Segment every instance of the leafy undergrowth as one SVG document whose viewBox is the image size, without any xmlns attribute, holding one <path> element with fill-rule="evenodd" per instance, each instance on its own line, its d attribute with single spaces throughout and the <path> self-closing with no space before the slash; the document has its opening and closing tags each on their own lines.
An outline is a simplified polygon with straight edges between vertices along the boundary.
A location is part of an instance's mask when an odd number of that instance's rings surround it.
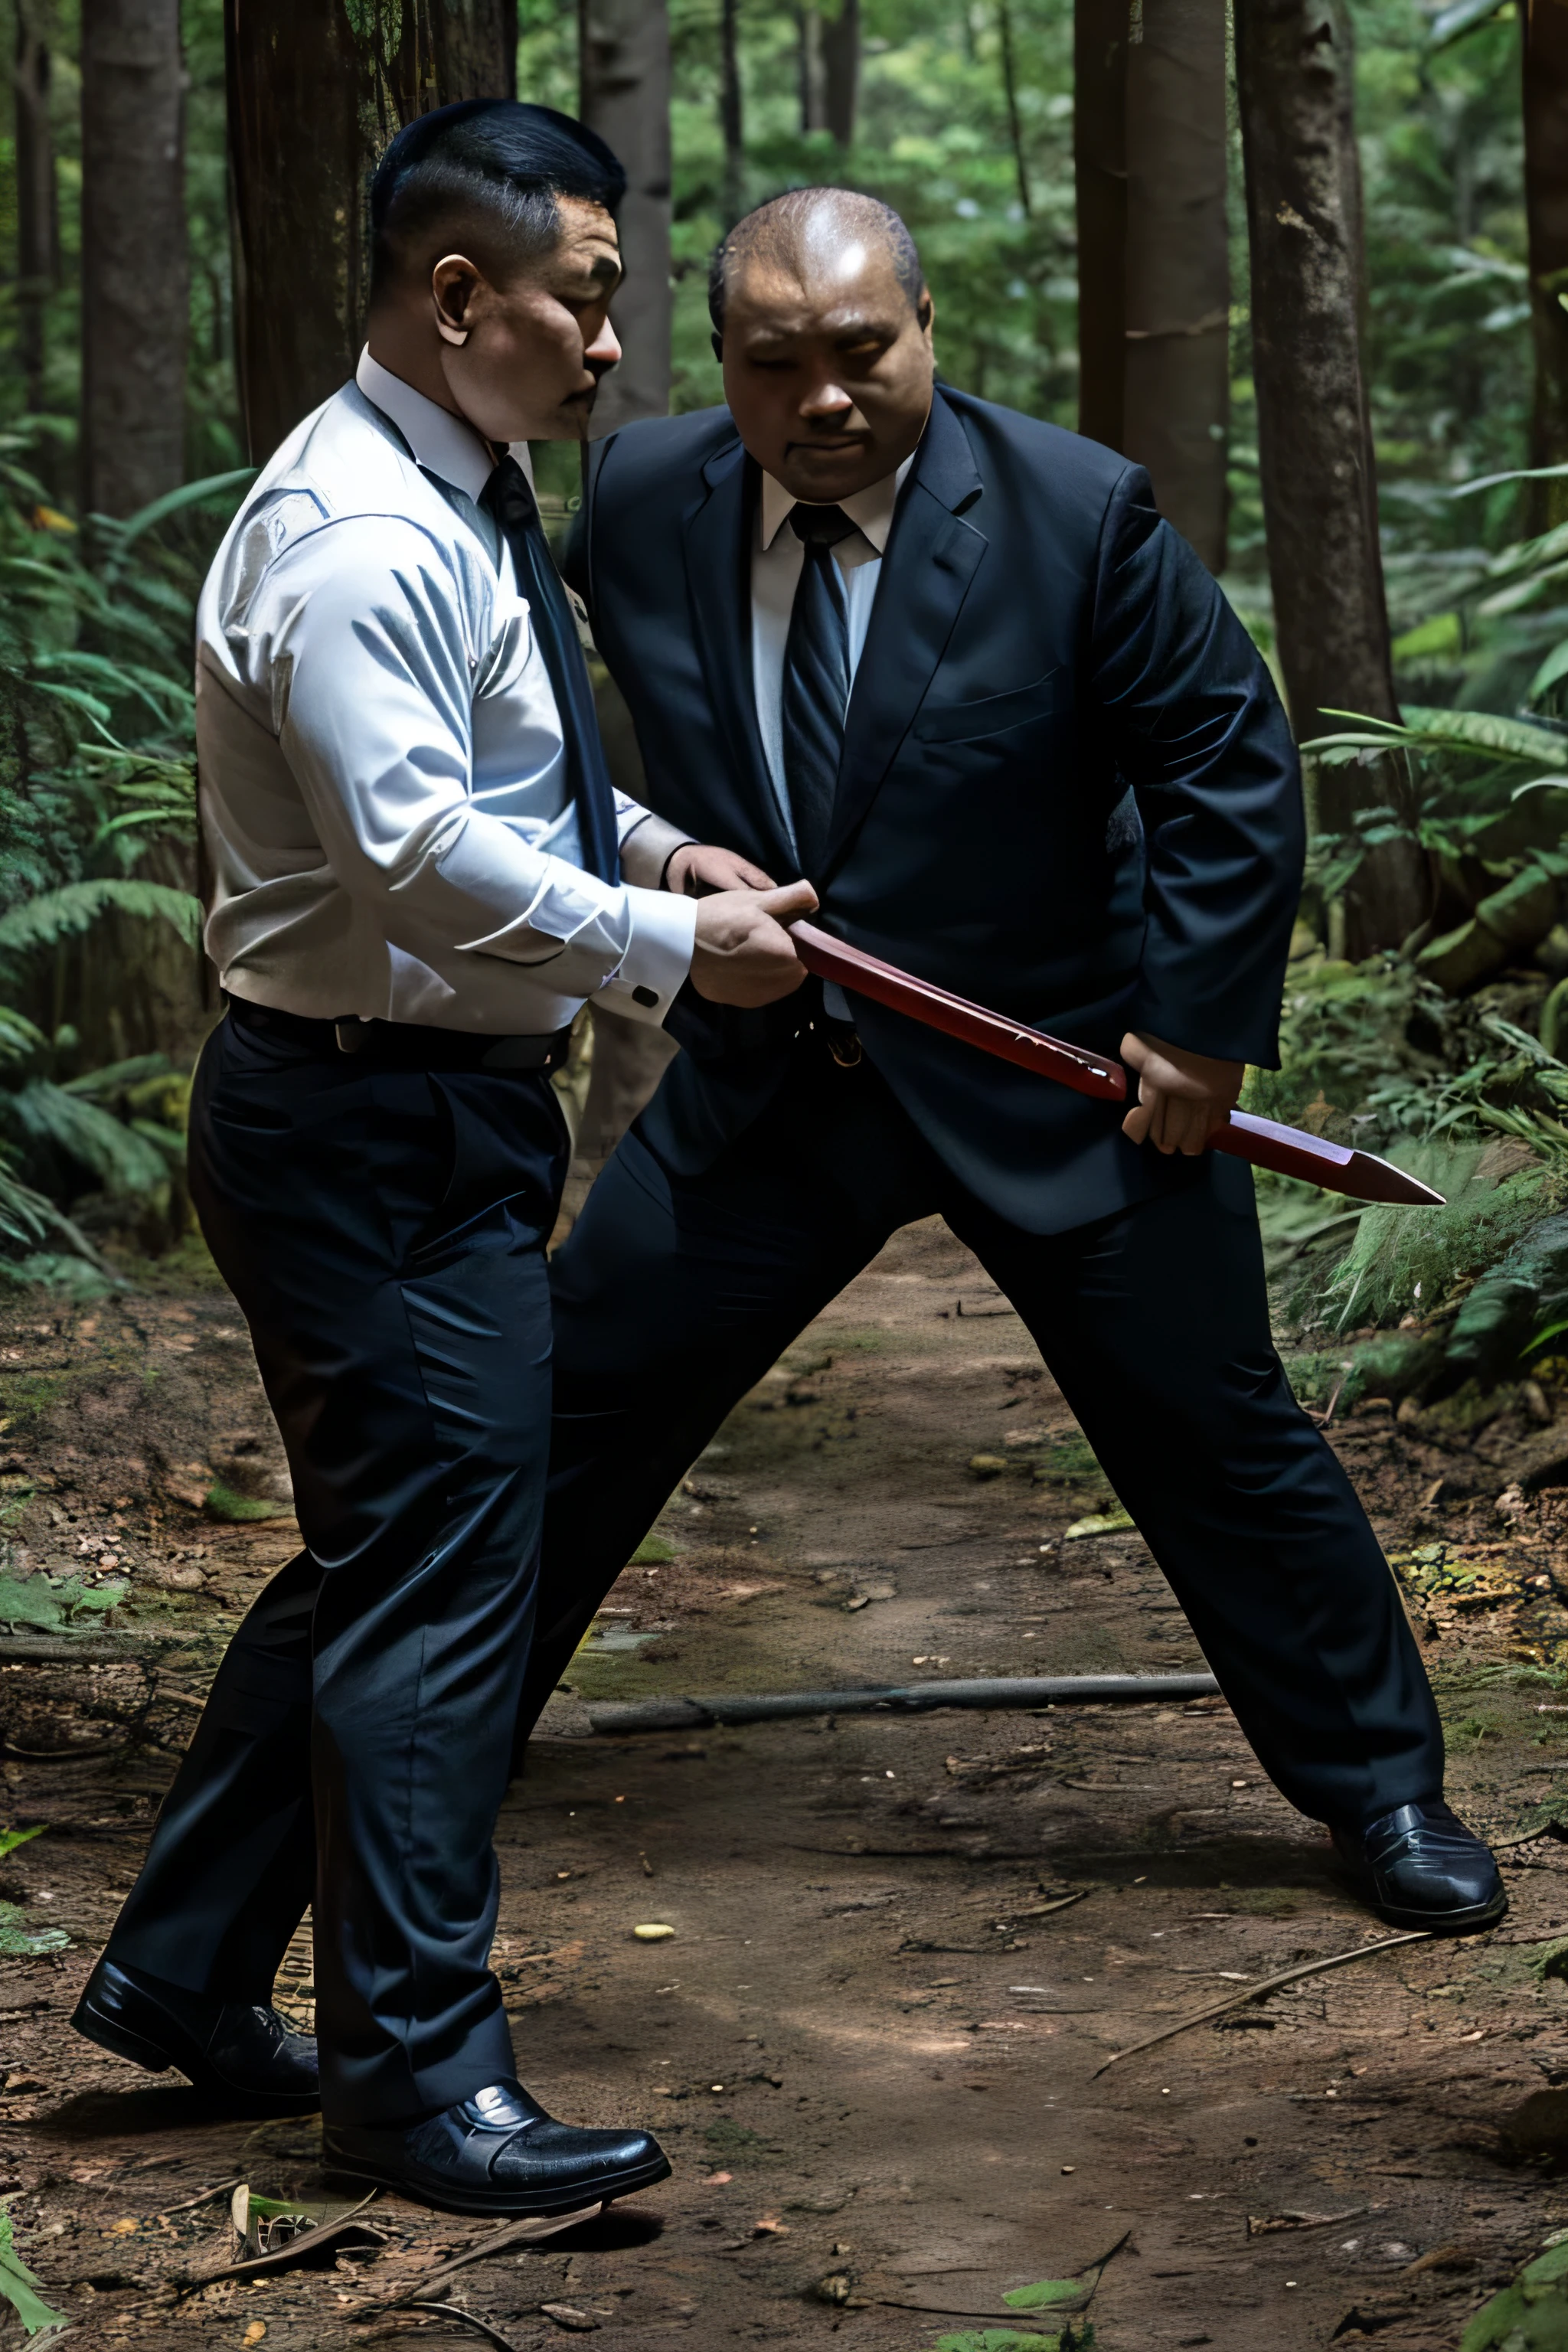
<svg viewBox="0 0 1568 2352">
<path fill-rule="evenodd" d="M 1464 998 L 1448 997 L 1409 960 L 1383 955 L 1357 967 L 1331 961 L 1302 933 L 1287 987 L 1280 1071 L 1249 1073 L 1244 1107 L 1385 1157 L 1444 1193 L 1445 1206 L 1415 1209 L 1365 1205 L 1264 1175 L 1257 1187 L 1275 1312 L 1298 1395 L 1319 1411 L 1375 1394 L 1427 1405 L 1469 1389 L 1483 1396 L 1507 1383 L 1532 1381 L 1543 1394 L 1568 1382 L 1568 1354 L 1552 1344 L 1568 1327 L 1568 1069 L 1538 1034 L 1553 993 L 1547 971 L 1512 972 Z"/>
</svg>

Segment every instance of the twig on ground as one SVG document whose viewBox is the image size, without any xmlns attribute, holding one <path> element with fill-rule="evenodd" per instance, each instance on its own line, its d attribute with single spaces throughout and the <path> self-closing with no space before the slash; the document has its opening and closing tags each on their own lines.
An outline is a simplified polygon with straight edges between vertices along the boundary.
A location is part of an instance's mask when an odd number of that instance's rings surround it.
<svg viewBox="0 0 1568 2352">
<path fill-rule="evenodd" d="M 203 1699 L 155 1678 L 152 1704 L 167 1702 L 182 1705 L 197 1712 L 204 1711 L 206 1702 Z"/>
<path fill-rule="evenodd" d="M 467 2324 L 485 2336 L 503 2352 L 521 2352 L 521 2348 L 487 2321 L 462 2307 L 442 2303 L 419 2303 L 403 2307 L 424 2310 L 447 2316 Z"/>
<path fill-rule="evenodd" d="M 194 2210 L 210 2201 L 215 2198 L 231 2190 L 239 2185 L 239 2177 L 236 2176 L 218 2182 L 183 2202 L 163 2210 L 154 2218 L 164 2221 L 175 2215 Z"/>
<path fill-rule="evenodd" d="M 428 2272 L 412 2284 L 398 2300 L 399 2305 L 407 2304 L 461 2268 L 520 2243 L 542 2241 L 598 2216 L 603 2203 L 595 2204 L 563 2215 L 526 2218 L 502 2225 L 476 2244 Z"/>
<path fill-rule="evenodd" d="M 1320 1413 L 1315 1408 L 1304 1408 L 1307 1417 L 1317 1423 L 1320 1428 L 1325 1430 L 1332 1421 L 1336 1406 L 1348 1377 L 1347 1373 L 1342 1375 L 1331 1392 L 1327 1408 Z"/>
<path fill-rule="evenodd" d="M 1080 2298 L 1069 2306 L 1064 2302 L 1048 2305 L 1050 2316 L 1074 2317 L 1089 2306 L 1109 2263 L 1128 2243 L 1132 2234 L 1130 2229 L 1102 2255 L 1072 2275 L 1083 2285 Z M 879 2296 L 874 2299 L 882 2307 L 899 2308 L 945 2316 L 959 2316 L 987 2322 L 1001 2320 L 1016 2326 L 1028 2324 L 1037 2315 L 1026 2308 L 1013 2306 L 998 2312 L 977 2313 L 951 2306 L 932 2305 L 903 2299 Z"/>
<path fill-rule="evenodd" d="M 1193 2012 L 1181 2021 L 1109 2057 L 1089 2075 L 1091 2081 L 1118 2063 L 1170 2039 L 1230 2008 L 1253 2000 L 1287 1984 L 1415 1941 L 1431 1939 L 1431 1930 L 1408 1931 L 1319 1960 L 1298 1965 L 1244 1987 Z"/>
</svg>

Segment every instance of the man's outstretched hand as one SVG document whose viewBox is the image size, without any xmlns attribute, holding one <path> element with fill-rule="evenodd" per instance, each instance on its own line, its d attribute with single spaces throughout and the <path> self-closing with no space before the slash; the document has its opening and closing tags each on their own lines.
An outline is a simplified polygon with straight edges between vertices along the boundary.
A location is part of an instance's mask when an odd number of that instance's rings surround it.
<svg viewBox="0 0 1568 2352">
<path fill-rule="evenodd" d="M 699 994 L 713 1002 L 746 1008 L 756 1008 L 781 1000 L 801 985 L 807 974 L 783 924 L 815 911 L 819 900 L 810 884 L 803 880 L 773 889 L 730 888 L 700 898 L 690 977 Z"/>
<path fill-rule="evenodd" d="M 1121 1041 L 1121 1057 L 1139 1076 L 1138 1101 L 1122 1120 L 1122 1130 L 1135 1144 L 1150 1140 L 1164 1153 L 1201 1154 L 1211 1133 L 1223 1123 L 1238 1097 L 1246 1066 L 1240 1062 L 1213 1058 L 1173 1046 L 1152 1035 L 1128 1032 Z"/>
</svg>

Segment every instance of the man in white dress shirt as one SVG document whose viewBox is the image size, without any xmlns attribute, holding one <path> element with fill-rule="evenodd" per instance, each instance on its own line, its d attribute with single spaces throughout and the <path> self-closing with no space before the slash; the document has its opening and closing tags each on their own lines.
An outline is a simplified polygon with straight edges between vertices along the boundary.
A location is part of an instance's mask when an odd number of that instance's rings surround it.
<svg viewBox="0 0 1568 2352">
<path fill-rule="evenodd" d="M 492 1836 L 530 1633 L 551 1406 L 551 1326 L 544 1254 L 566 1161 L 566 1131 L 547 1074 L 586 998 L 657 1024 L 686 981 L 716 1003 L 763 1006 L 803 978 L 780 919 L 816 905 L 808 885 L 774 892 L 746 860 L 700 845 L 609 788 L 570 603 L 549 557 L 527 465 L 528 440 L 583 438 L 598 378 L 619 354 L 606 310 L 620 273 L 613 214 L 625 178 L 601 141 L 550 110 L 478 100 L 424 118 L 395 139 L 376 175 L 371 338 L 354 381 L 301 424 L 263 470 L 215 561 L 198 612 L 198 726 L 204 828 L 213 877 L 206 936 L 228 1003 L 199 1067 L 191 1125 L 192 1187 L 215 1257 L 244 1309 L 288 1451 L 305 1549 L 271 1583 L 236 1636 L 161 1817 L 147 1862 L 74 2019 L 101 2046 L 253 2110 L 285 2112 L 318 2104 L 317 2050 L 271 2010 L 273 1973 L 307 1904 L 313 1904 L 320 2083 L 329 2163 L 455 2211 L 569 2211 L 663 2178 L 668 2164 L 648 2134 L 561 2126 L 519 2085 L 500 1987 L 487 1966 L 498 1900 Z"/>
</svg>

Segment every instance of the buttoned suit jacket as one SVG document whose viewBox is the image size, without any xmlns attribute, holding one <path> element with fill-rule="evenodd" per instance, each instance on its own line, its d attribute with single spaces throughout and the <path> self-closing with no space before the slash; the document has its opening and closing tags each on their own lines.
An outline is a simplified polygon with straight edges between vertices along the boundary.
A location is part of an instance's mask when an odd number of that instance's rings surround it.
<svg viewBox="0 0 1568 2352">
<path fill-rule="evenodd" d="M 1110 1052 L 1131 1026 L 1201 1053 L 1270 1065 L 1304 848 L 1299 761 L 1266 665 L 1202 562 L 1157 512 L 1144 470 L 1076 435 L 941 385 L 891 529 L 847 720 L 816 919 L 837 936 L 1009 1016 Z M 565 570 L 588 606 L 595 644 L 628 704 L 646 771 L 645 803 L 696 837 L 736 848 L 782 880 L 795 870 L 763 751 L 752 688 L 750 573 L 761 475 L 725 408 L 631 425 L 590 449 Z M 941 1158 L 970 1191 L 1025 1231 L 1063 1231 L 1198 1174 L 1121 1137 L 1119 1108 L 1081 1097 L 852 995 L 865 1050 Z M 695 1174 L 757 1115 L 783 1078 L 802 1000 L 751 1013 L 709 1006 L 689 986 L 668 1024 L 684 1045 L 639 1128 L 668 1167 Z"/>
</svg>

